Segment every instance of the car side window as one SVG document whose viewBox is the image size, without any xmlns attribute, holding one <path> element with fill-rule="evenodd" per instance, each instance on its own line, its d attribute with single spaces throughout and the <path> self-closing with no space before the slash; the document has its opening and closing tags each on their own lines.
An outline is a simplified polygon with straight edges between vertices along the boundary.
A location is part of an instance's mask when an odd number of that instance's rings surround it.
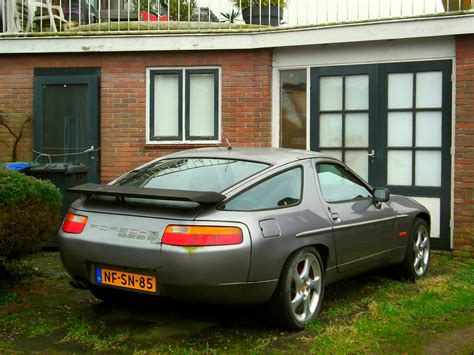
<svg viewBox="0 0 474 355">
<path fill-rule="evenodd" d="M 302 183 L 302 167 L 297 167 L 274 176 L 252 187 L 226 203 L 223 209 L 227 210 L 242 211 L 249 211 L 271 209 L 282 208 L 292 206 L 297 204 L 301 201 Z"/>
<path fill-rule="evenodd" d="M 328 163 L 316 163 L 316 169 L 319 182 L 323 196 L 327 202 L 337 202 L 346 201 L 369 198 L 372 197 L 371 193 L 357 177 L 339 165 Z"/>
</svg>

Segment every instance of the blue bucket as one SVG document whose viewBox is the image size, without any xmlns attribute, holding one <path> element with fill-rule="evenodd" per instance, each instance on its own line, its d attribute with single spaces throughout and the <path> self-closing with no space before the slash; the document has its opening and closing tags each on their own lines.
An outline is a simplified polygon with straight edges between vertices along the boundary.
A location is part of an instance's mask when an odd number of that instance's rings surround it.
<svg viewBox="0 0 474 355">
<path fill-rule="evenodd" d="M 6 163 L 2 165 L 7 169 L 12 170 L 23 171 L 32 166 L 32 164 L 31 163 L 21 162 L 15 162 L 11 163 Z"/>
</svg>

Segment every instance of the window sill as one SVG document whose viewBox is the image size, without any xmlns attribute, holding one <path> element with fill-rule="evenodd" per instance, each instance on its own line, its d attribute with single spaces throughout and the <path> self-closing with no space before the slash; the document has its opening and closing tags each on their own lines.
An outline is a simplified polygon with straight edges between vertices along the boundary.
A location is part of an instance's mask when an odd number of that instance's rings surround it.
<svg viewBox="0 0 474 355">
<path fill-rule="evenodd" d="M 171 142 L 147 142 L 144 148 L 147 149 L 156 149 L 163 148 L 161 149 L 173 148 L 177 148 L 190 149 L 194 148 L 213 147 L 218 147 L 223 146 L 223 143 L 218 141 L 202 141 L 190 142 L 176 141 Z"/>
</svg>

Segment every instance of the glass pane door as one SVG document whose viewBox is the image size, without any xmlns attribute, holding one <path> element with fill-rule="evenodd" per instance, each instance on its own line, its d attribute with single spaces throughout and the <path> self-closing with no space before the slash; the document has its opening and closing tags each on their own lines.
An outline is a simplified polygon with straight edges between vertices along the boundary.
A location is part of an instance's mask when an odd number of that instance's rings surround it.
<svg viewBox="0 0 474 355">
<path fill-rule="evenodd" d="M 387 91 L 388 96 L 387 119 L 387 184 L 398 186 L 441 186 L 442 108 L 442 72 L 437 70 L 432 72 L 412 73 L 390 73 L 387 77 L 388 84 Z"/>
<path fill-rule="evenodd" d="M 286 70 L 280 71 L 280 146 L 285 148 L 306 149 L 307 145 L 306 139 L 307 135 L 306 126 L 307 128 L 307 74 L 306 69 L 297 69 L 295 70 Z"/>
<path fill-rule="evenodd" d="M 374 160 L 372 152 L 369 126 L 370 126 L 369 118 L 373 109 L 370 103 L 370 68 L 365 66 L 358 66 L 342 70 L 338 68 L 314 68 L 312 72 L 312 85 L 317 86 L 317 91 L 313 92 L 312 101 L 312 116 L 318 118 L 312 125 L 311 145 L 313 150 L 318 150 L 343 161 L 348 165 L 365 180 L 370 180 L 371 170 Z"/>
<path fill-rule="evenodd" d="M 449 222 L 450 214 L 451 159 L 450 155 L 451 137 L 451 61 L 437 61 L 435 62 L 403 63 L 380 65 L 380 138 L 379 154 L 380 158 L 379 175 L 383 177 L 381 183 L 388 186 L 392 193 L 413 197 L 427 208 L 431 215 L 431 233 L 433 247 L 449 248 L 450 234 Z"/>
<path fill-rule="evenodd" d="M 393 193 L 412 197 L 427 207 L 431 215 L 431 233 L 434 248 L 450 248 L 450 235 L 451 135 L 451 61 L 428 61 L 411 63 L 377 64 L 362 66 L 311 68 L 311 111 L 310 140 L 311 150 L 324 152 L 342 160 L 373 186 L 388 186 Z"/>
</svg>

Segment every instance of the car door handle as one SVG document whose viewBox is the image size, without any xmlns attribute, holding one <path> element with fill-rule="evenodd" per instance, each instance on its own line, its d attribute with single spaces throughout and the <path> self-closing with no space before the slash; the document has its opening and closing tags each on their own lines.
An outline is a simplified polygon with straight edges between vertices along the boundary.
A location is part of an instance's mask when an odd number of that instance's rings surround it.
<svg viewBox="0 0 474 355">
<path fill-rule="evenodd" d="M 334 223 L 341 223 L 342 220 L 341 219 L 338 213 L 331 213 L 331 217 Z"/>
</svg>

